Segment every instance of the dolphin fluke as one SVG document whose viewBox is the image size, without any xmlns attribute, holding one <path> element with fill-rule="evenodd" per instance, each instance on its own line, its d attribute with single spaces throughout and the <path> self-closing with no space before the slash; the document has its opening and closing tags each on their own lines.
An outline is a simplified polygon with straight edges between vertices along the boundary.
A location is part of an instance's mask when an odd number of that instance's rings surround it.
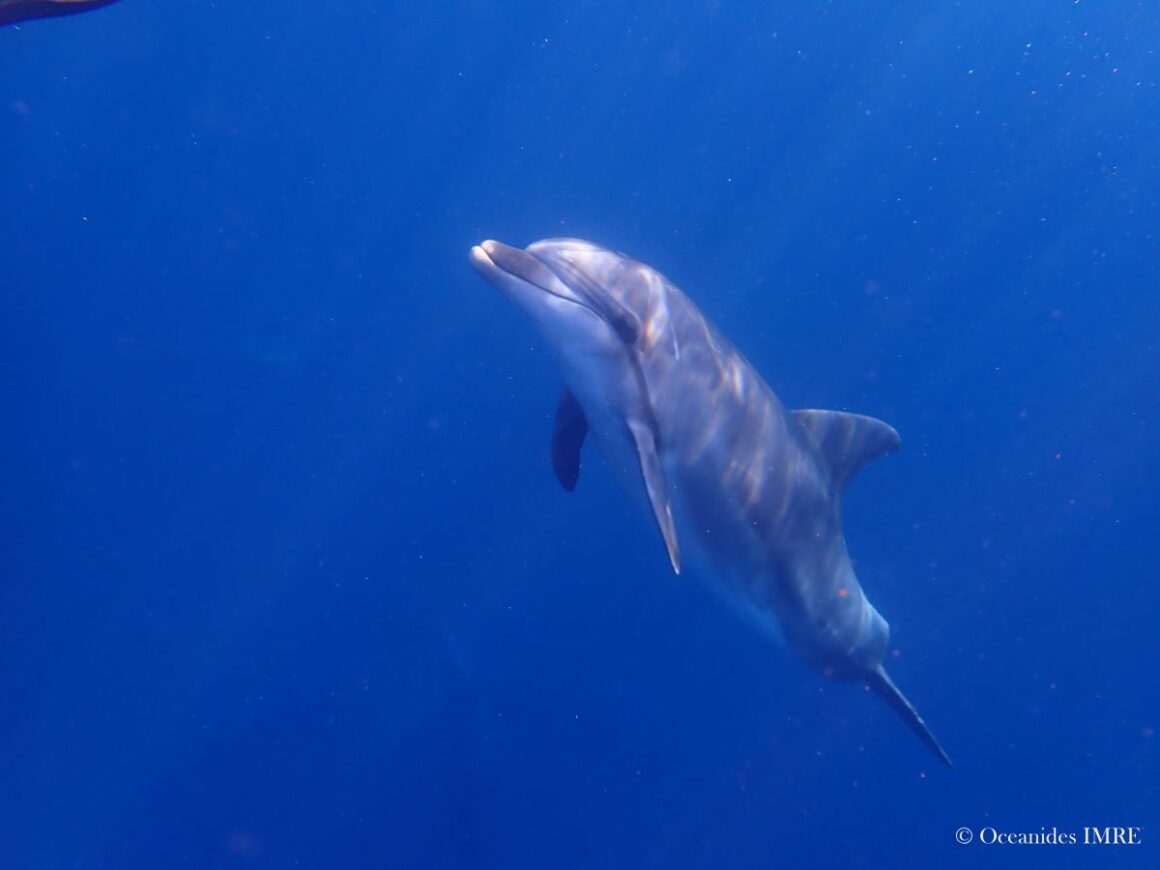
<svg viewBox="0 0 1160 870">
<path fill-rule="evenodd" d="M 893 682 L 883 667 L 880 665 L 866 673 L 865 678 L 866 683 L 873 691 L 887 702 L 921 740 L 949 767 L 953 767 L 953 763 L 915 708 Z"/>
<path fill-rule="evenodd" d="M 35 19 L 78 13 L 116 2 L 116 0 L 0 0 L 0 26 Z"/>
</svg>

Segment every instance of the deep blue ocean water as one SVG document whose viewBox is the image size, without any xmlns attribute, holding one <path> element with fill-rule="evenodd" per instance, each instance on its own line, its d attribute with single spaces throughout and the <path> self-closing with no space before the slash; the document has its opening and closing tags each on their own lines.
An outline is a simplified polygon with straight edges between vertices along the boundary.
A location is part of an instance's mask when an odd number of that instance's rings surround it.
<svg viewBox="0 0 1160 870">
<path fill-rule="evenodd" d="M 711 2 L 215 2 L 127 0 L 97 11 L 0 30 L 0 864 L 2 868 L 1160 867 L 1157 510 L 1160 455 L 1160 9 L 1147 2 L 809 3 Z M 854 686 L 826 681 L 769 644 L 687 577 L 673 578 L 653 533 L 590 453 L 576 494 L 561 492 L 548 465 L 547 442 L 560 376 L 533 328 L 469 269 L 467 249 L 485 237 L 520 245 L 554 234 L 587 237 L 648 261 L 681 285 L 750 358 L 787 404 L 873 413 L 901 431 L 904 449 L 860 472 L 846 499 L 846 530 L 864 587 L 893 627 L 893 672 L 957 763 L 945 771 L 883 705 Z M 1137 847 L 957 845 L 954 831 L 1071 832 L 1108 824 L 1143 828 Z"/>
</svg>

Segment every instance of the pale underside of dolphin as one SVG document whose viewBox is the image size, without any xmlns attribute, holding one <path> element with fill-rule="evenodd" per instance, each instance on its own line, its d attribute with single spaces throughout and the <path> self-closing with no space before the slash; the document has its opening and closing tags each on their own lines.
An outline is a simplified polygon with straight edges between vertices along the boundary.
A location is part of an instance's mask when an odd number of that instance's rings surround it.
<svg viewBox="0 0 1160 870">
<path fill-rule="evenodd" d="M 750 363 L 708 322 L 689 298 L 659 272 L 624 255 L 578 239 L 546 239 L 520 249 L 487 240 L 470 251 L 475 270 L 533 318 L 561 367 L 565 386 L 556 413 L 551 442 L 552 465 L 563 488 L 571 490 L 577 485 L 582 445 L 590 433 L 620 484 L 652 515 L 674 572 L 681 572 L 682 552 L 692 552 L 703 577 L 756 623 L 778 636 L 806 663 L 834 678 L 863 681 L 889 704 L 928 747 L 949 766 L 949 758 L 917 712 L 889 678 L 883 665 L 889 642 L 889 625 L 870 604 L 853 570 L 842 529 L 840 494 L 859 466 L 900 446 L 895 429 L 872 417 L 827 410 L 788 411 Z"/>
</svg>

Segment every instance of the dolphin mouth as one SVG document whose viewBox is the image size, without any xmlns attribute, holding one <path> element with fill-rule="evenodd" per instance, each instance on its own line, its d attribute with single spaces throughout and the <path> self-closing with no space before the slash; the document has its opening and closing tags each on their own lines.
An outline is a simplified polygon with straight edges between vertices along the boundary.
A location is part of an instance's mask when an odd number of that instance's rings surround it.
<svg viewBox="0 0 1160 870">
<path fill-rule="evenodd" d="M 640 323 L 637 317 L 609 295 L 589 276 L 574 264 L 545 260 L 532 251 L 517 248 L 492 240 L 486 240 L 472 247 L 470 255 L 473 266 L 482 277 L 503 292 L 505 280 L 532 287 L 560 300 L 585 309 L 612 328 L 626 344 L 633 345 L 640 331 Z"/>
<path fill-rule="evenodd" d="M 559 299 L 587 309 L 600 316 L 599 312 L 585 300 L 578 297 L 572 289 L 546 264 L 535 255 L 525 250 L 513 247 L 494 240 L 486 240 L 471 248 L 470 257 L 474 269 L 491 284 L 496 285 L 494 278 L 498 272 L 531 286 Z"/>
</svg>

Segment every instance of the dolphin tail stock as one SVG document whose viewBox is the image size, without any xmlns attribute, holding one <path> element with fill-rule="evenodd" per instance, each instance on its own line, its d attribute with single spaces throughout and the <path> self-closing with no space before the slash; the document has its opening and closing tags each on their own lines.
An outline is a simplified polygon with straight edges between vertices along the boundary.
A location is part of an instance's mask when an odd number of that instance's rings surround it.
<svg viewBox="0 0 1160 870">
<path fill-rule="evenodd" d="M 927 747 L 931 749 L 948 767 L 954 767 L 953 763 L 915 708 L 889 677 L 882 665 L 879 665 L 867 671 L 864 677 L 866 684 L 894 710 Z"/>
</svg>

